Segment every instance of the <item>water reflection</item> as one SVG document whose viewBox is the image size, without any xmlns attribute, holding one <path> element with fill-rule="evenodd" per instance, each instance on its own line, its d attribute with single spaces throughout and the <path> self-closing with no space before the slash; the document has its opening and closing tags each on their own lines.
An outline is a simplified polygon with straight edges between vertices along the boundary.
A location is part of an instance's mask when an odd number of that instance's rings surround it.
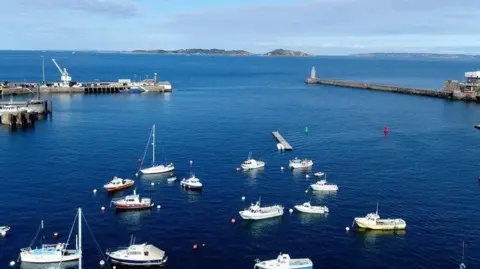
<svg viewBox="0 0 480 269">
<path fill-rule="evenodd" d="M 152 210 L 157 210 L 155 209 L 150 209 L 148 210 L 142 210 L 122 211 L 115 211 L 120 223 L 128 225 L 132 227 L 138 227 L 134 229 L 140 229 L 141 227 L 136 225 L 139 225 L 142 221 L 145 218 L 152 214 Z"/>
<path fill-rule="evenodd" d="M 364 239 L 366 244 L 374 244 L 378 239 L 399 236 L 404 236 L 406 232 L 404 231 L 406 230 L 372 230 L 360 228 L 359 227 L 356 231 L 356 237 Z"/>
<path fill-rule="evenodd" d="M 188 200 L 190 202 L 199 202 L 203 195 L 203 193 L 202 189 L 198 190 L 192 190 L 180 187 L 181 191 L 182 192 L 187 194 Z"/>
<path fill-rule="evenodd" d="M 255 179 L 262 175 L 264 172 L 264 167 L 260 168 L 247 170 L 243 170 L 242 173 L 248 177 L 250 179 Z"/>
<path fill-rule="evenodd" d="M 313 177 L 314 176 L 309 176 L 309 178 L 306 178 L 306 175 L 310 174 L 312 169 L 312 167 L 307 167 L 309 168 L 304 168 L 294 169 L 292 170 L 292 174 L 294 178 L 294 179 L 298 180 L 302 179 L 303 180 L 307 179 L 307 180 Z"/>
<path fill-rule="evenodd" d="M 167 179 L 176 175 L 174 174 L 176 173 L 172 172 L 171 173 L 153 174 L 148 174 L 150 175 L 144 174 L 139 177 L 141 178 L 139 179 L 152 182 L 158 182 L 163 181 L 167 182 Z"/>
<path fill-rule="evenodd" d="M 336 196 L 337 195 L 337 191 L 317 191 L 311 190 L 311 191 L 315 196 L 318 200 L 322 200 L 326 198 L 332 198 Z"/>
<path fill-rule="evenodd" d="M 251 232 L 252 236 L 257 237 L 266 236 L 270 236 L 270 231 L 276 226 L 280 226 L 283 220 L 283 217 L 275 217 L 277 218 L 272 218 L 268 219 L 251 221 L 247 220 L 242 221 L 241 227 L 247 229 Z"/>
<path fill-rule="evenodd" d="M 60 264 L 40 264 L 26 263 L 22 263 L 20 267 L 22 269 L 69 269 L 78 268 L 78 261 L 71 261 L 69 262 L 63 262 Z"/>
<path fill-rule="evenodd" d="M 298 215 L 299 218 L 301 223 L 304 224 L 309 224 L 318 221 L 322 220 L 326 220 L 328 216 L 328 213 L 324 214 L 312 214 L 300 212 L 296 211 L 295 214 Z"/>
</svg>

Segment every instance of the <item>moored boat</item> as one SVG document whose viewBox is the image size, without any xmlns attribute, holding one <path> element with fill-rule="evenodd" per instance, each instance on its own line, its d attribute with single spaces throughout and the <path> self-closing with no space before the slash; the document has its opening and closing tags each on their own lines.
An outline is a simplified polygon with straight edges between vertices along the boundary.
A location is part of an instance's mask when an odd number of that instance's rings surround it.
<svg viewBox="0 0 480 269">
<path fill-rule="evenodd" d="M 258 160 L 253 159 L 251 156 L 251 151 L 248 157 L 248 158 L 248 159 L 241 164 L 241 168 L 245 170 L 256 169 L 265 167 L 265 162 Z"/>
<path fill-rule="evenodd" d="M 329 210 L 327 206 L 312 206 L 310 202 L 306 202 L 300 205 L 294 205 L 295 209 L 301 212 L 305 213 L 324 214 L 329 212 Z"/>
<path fill-rule="evenodd" d="M 134 180 L 128 179 L 124 179 L 114 176 L 114 178 L 109 182 L 104 185 L 104 189 L 108 192 L 117 191 L 128 188 L 134 185 L 135 184 Z"/>
<path fill-rule="evenodd" d="M 45 244 L 41 244 L 41 246 L 34 249 L 30 246 L 26 248 L 22 248 L 20 251 L 20 260 L 24 263 L 28 263 L 43 264 L 65 262 L 71 261 L 75 261 L 80 259 L 82 255 L 81 244 L 81 226 L 82 216 L 81 209 L 78 209 L 78 214 L 73 222 L 78 221 L 78 232 L 79 232 L 77 240 L 76 249 L 67 249 L 69 243 Z M 43 240 L 43 221 L 41 221 L 41 225 L 39 231 L 35 237 L 32 244 L 36 241 L 36 239 L 41 232 L 40 240 Z"/>
<path fill-rule="evenodd" d="M 377 211 L 374 213 L 369 213 L 364 217 L 358 217 L 354 218 L 354 223 L 361 228 L 376 230 L 402 230 L 406 229 L 406 223 L 403 219 L 397 218 L 399 219 L 381 219 L 378 213 L 378 203 L 377 206 Z"/>
<path fill-rule="evenodd" d="M 11 228 L 10 226 L 0 226 L 0 235 L 4 236 L 8 233 L 6 232 L 9 232 Z"/>
<path fill-rule="evenodd" d="M 134 194 L 125 196 L 125 197 L 114 200 L 112 200 L 112 202 L 115 206 L 117 210 L 134 210 L 149 209 L 153 207 L 154 205 L 151 200 L 150 198 L 140 198 L 140 195 L 136 193 L 135 189 L 133 193 Z"/>
<path fill-rule="evenodd" d="M 312 166 L 313 166 L 313 161 L 308 159 L 304 159 L 302 160 L 297 157 L 293 158 L 295 159 L 289 161 L 289 168 L 291 169 L 308 168 Z"/>
<path fill-rule="evenodd" d="M 152 166 L 150 167 L 144 168 L 139 170 L 144 174 L 157 174 L 170 172 L 175 170 L 174 164 L 172 163 L 160 164 L 156 164 L 155 159 L 155 146 L 156 148 L 155 141 L 155 125 L 153 125 L 151 133 L 152 145 Z M 142 157 L 142 162 L 140 166 L 142 167 L 143 163 L 150 140 L 149 138 L 145 152 L 143 159 Z"/>
<path fill-rule="evenodd" d="M 313 264 L 311 260 L 309 258 L 291 259 L 289 255 L 287 254 L 281 254 L 281 252 L 277 258 L 277 259 L 263 261 L 259 261 L 255 264 L 254 269 L 307 269 L 311 269 L 313 268 Z"/>
<path fill-rule="evenodd" d="M 327 181 L 322 179 L 315 183 L 310 185 L 311 188 L 315 191 L 336 191 L 338 190 L 338 186 L 335 184 L 328 184 Z"/>
<path fill-rule="evenodd" d="M 239 211 L 240 216 L 244 219 L 247 220 L 258 220 L 276 217 L 282 216 L 284 212 L 284 207 L 280 205 L 275 205 L 266 207 L 262 207 L 261 205 L 260 198 L 255 204 L 251 204 L 249 208 L 242 211 Z"/>
<path fill-rule="evenodd" d="M 197 177 L 193 174 L 192 174 L 190 178 L 186 179 L 185 178 L 180 181 L 180 186 L 191 190 L 201 190 L 203 187 L 203 185 Z"/>
<path fill-rule="evenodd" d="M 132 238 L 131 244 L 127 247 L 123 247 L 112 249 L 107 250 L 106 254 L 109 258 L 113 264 L 117 264 L 139 266 L 154 266 L 165 265 L 168 259 L 164 251 L 160 249 L 153 245 L 145 243 L 141 244 L 134 244 L 134 239 Z"/>
</svg>

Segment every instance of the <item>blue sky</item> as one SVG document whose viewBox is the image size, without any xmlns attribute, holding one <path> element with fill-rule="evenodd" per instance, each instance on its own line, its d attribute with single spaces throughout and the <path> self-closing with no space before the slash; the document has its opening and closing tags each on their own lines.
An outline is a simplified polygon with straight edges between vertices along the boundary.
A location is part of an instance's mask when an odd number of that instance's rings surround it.
<svg viewBox="0 0 480 269">
<path fill-rule="evenodd" d="M 0 49 L 69 50 L 123 50 L 146 49 L 209 48 L 245 49 L 255 52 L 265 52 L 276 48 L 295 49 L 317 54 L 341 54 L 375 52 L 429 52 L 452 53 L 480 53 L 480 22 L 480 0 L 306 0 L 114 0 L 0 0 L 0 31 L 3 36 Z"/>
</svg>

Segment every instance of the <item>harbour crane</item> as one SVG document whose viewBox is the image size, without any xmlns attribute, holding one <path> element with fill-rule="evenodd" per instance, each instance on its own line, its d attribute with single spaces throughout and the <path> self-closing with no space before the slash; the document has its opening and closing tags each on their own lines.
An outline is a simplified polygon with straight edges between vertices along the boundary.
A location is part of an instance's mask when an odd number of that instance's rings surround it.
<svg viewBox="0 0 480 269">
<path fill-rule="evenodd" d="M 72 79 L 69 75 L 67 69 L 65 68 L 64 67 L 62 71 L 62 69 L 55 60 L 56 59 L 52 59 L 53 63 L 55 64 L 61 75 L 61 80 L 63 83 L 62 87 L 69 87 Z"/>
</svg>

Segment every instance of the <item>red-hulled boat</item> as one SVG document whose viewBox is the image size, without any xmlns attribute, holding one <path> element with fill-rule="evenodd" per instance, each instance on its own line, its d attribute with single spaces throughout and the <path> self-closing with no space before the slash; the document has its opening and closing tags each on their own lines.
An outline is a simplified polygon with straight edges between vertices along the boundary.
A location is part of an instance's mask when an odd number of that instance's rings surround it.
<svg viewBox="0 0 480 269">
<path fill-rule="evenodd" d="M 112 202 L 116 207 L 117 210 L 132 210 L 149 209 L 153 207 L 154 205 L 151 200 L 150 198 L 141 198 L 140 200 L 140 195 L 136 194 L 136 193 L 135 189 L 133 195 L 128 195 L 122 198 L 112 201 Z"/>
<path fill-rule="evenodd" d="M 125 179 L 119 178 L 115 176 L 111 181 L 104 185 L 104 189 L 108 192 L 118 191 L 124 189 L 128 188 L 134 185 L 135 184 L 134 180 L 129 179 Z"/>
</svg>

